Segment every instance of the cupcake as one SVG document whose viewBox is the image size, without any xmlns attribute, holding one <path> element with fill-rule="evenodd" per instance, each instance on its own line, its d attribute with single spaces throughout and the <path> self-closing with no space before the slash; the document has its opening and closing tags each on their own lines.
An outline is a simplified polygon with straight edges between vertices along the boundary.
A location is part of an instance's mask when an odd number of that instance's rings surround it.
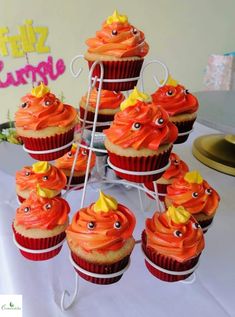
<svg viewBox="0 0 235 317">
<path fill-rule="evenodd" d="M 13 224 L 13 230 L 16 243 L 20 250 L 23 256 L 31 260 L 37 261 L 50 259 L 51 258 L 58 254 L 61 249 L 63 241 L 65 237 L 65 230 L 68 224 L 68 215 L 70 208 L 66 200 L 59 197 L 50 198 L 37 196 L 36 192 L 31 192 L 30 197 L 23 202 L 16 212 L 16 215 Z M 38 252 L 34 253 L 36 249 Z"/>
<path fill-rule="evenodd" d="M 167 112 L 171 121 L 177 126 L 179 134 L 178 137 L 174 143 L 177 144 L 182 143 L 186 141 L 192 129 L 194 122 L 196 119 L 198 107 L 198 102 L 197 98 L 175 80 L 170 77 L 165 85 L 157 89 L 157 91 L 152 94 L 152 98 L 153 102 L 157 105 L 161 105 Z"/>
<path fill-rule="evenodd" d="M 168 169 L 163 173 L 162 177 L 157 180 L 156 182 L 158 194 L 161 201 L 164 201 L 167 190 L 167 186 L 173 183 L 174 180 L 179 177 L 183 175 L 183 177 L 187 171 L 188 173 L 189 169 L 186 163 L 175 153 L 171 152 L 170 157 L 170 165 Z M 153 182 L 149 182 L 144 184 L 145 187 L 154 193 L 154 186 Z M 149 195 L 149 197 L 153 198 L 153 197 Z"/>
<path fill-rule="evenodd" d="M 92 203 L 89 207 L 80 209 L 74 216 L 72 222 L 66 230 L 66 237 L 71 253 L 75 268 L 79 275 L 88 281 L 98 284 L 109 284 L 117 282 L 121 277 L 125 269 L 128 265 L 130 255 L 135 245 L 135 241 L 132 235 L 136 222 L 134 214 L 126 207 L 118 203 L 115 199 L 110 196 L 100 192 L 100 196 L 96 203 Z M 92 273 L 96 273 L 95 277 Z"/>
<path fill-rule="evenodd" d="M 121 105 L 121 111 L 115 115 L 114 120 L 109 129 L 104 130 L 105 137 L 105 146 L 108 151 L 109 158 L 111 166 L 119 177 L 135 182 L 148 182 L 160 178 L 164 170 L 157 172 L 156 170 L 167 168 L 169 158 L 173 143 L 177 137 L 177 129 L 174 124 L 169 121 L 168 115 L 164 109 L 149 102 L 149 96 L 140 92 L 135 88 L 128 98 Z M 137 175 L 131 175 L 132 172 Z M 120 168 L 122 170 L 116 170 Z"/>
<path fill-rule="evenodd" d="M 30 167 L 25 167 L 21 170 L 16 172 L 16 191 L 20 202 L 21 202 L 28 198 L 32 190 L 36 190 L 39 195 L 46 196 L 50 198 L 60 195 L 61 191 L 65 186 L 67 181 L 65 174 L 60 170 L 54 166 L 45 161 L 42 161 L 35 163 Z"/>
<path fill-rule="evenodd" d="M 87 165 L 88 159 L 89 151 L 81 147 L 80 146 L 79 151 L 75 164 L 73 176 L 71 180 L 71 187 L 73 187 L 84 183 Z M 59 169 L 66 175 L 67 179 L 67 184 L 68 184 L 71 173 L 71 171 L 75 157 L 77 146 L 76 144 L 73 144 L 71 150 L 62 157 L 56 160 L 55 162 L 55 166 Z M 96 160 L 96 156 L 94 152 L 92 152 L 91 157 L 89 172 L 92 170 L 95 165 Z M 82 187 L 78 188 L 81 189 Z"/>
<path fill-rule="evenodd" d="M 101 133 L 106 126 L 108 122 L 113 121 L 114 116 L 120 109 L 120 104 L 124 99 L 124 95 L 120 92 L 110 91 L 101 89 L 100 101 L 98 111 L 97 124 L 96 131 L 101 131 Z M 91 121 L 86 124 L 91 129 L 92 129 L 94 118 L 98 93 L 95 87 L 91 92 L 87 107 L 87 114 L 86 121 Z M 87 94 L 81 98 L 80 105 L 80 120 L 83 121 L 85 113 L 87 98 Z M 105 121 L 106 125 L 103 124 Z"/>
<path fill-rule="evenodd" d="M 174 205 L 175 206 L 182 206 L 193 215 L 200 225 L 205 232 L 207 228 L 212 222 L 219 204 L 220 198 L 218 194 L 201 176 L 198 171 L 191 171 L 182 176 L 175 180 L 172 184 L 167 187 L 167 194 L 165 198 L 165 202 L 166 206 Z"/>
<path fill-rule="evenodd" d="M 102 26 L 101 30 L 96 32 L 96 36 L 93 38 L 89 38 L 86 42 L 88 49 L 85 54 L 85 58 L 88 62 L 90 68 L 94 62 L 99 61 L 103 62 L 104 72 L 104 80 L 101 88 L 116 91 L 123 91 L 133 89 L 137 83 L 138 79 L 144 59 L 149 50 L 149 46 L 145 41 L 144 33 L 129 23 L 127 16 L 121 15 L 115 10 L 112 16 L 109 16 Z M 100 66 L 98 65 L 94 68 L 93 77 L 97 76 L 100 77 Z M 106 82 L 106 80 L 119 80 L 119 82 Z M 130 79 L 130 81 L 120 81 L 123 79 Z M 97 80 L 96 87 L 99 87 L 99 82 Z"/>
<path fill-rule="evenodd" d="M 53 94 L 50 91 L 42 82 L 39 87 L 33 88 L 31 94 L 28 94 L 22 98 L 22 103 L 15 115 L 15 124 L 17 133 L 23 141 L 26 151 L 36 160 L 48 161 L 53 160 L 61 156 L 69 150 L 73 138 L 75 126 L 77 122 L 77 110 L 71 106 L 64 104 Z"/>
<path fill-rule="evenodd" d="M 142 235 L 142 246 L 145 256 L 145 263 L 149 271 L 156 277 L 164 281 L 171 282 L 182 280 L 187 278 L 192 274 L 196 267 L 201 253 L 204 247 L 204 238 L 202 230 L 200 226 L 192 216 L 182 207 L 176 207 L 170 206 L 164 213 L 155 212 L 152 218 L 146 219 L 145 229 Z"/>
</svg>

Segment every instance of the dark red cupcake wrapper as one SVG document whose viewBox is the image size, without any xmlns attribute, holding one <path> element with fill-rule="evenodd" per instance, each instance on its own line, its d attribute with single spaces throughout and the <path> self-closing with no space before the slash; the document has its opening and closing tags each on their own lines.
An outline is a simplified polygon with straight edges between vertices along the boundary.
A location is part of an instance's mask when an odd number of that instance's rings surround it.
<svg viewBox="0 0 235 317">
<path fill-rule="evenodd" d="M 149 259 L 151 261 L 157 265 L 165 269 L 175 272 L 179 272 L 186 271 L 194 267 L 195 267 L 199 260 L 200 254 L 197 256 L 193 258 L 182 263 L 179 262 L 164 255 L 158 253 L 152 248 L 146 246 L 146 235 L 145 231 L 143 231 L 142 236 L 142 248 L 145 254 Z M 145 260 L 145 262 L 146 266 L 151 273 L 156 277 L 164 281 L 170 282 L 174 282 L 178 281 L 183 280 L 189 277 L 193 272 L 188 274 L 182 275 L 174 275 L 167 273 L 165 273 L 152 266 L 150 263 Z"/>
<path fill-rule="evenodd" d="M 176 126 L 178 129 L 178 134 L 183 133 L 192 130 L 194 122 L 195 122 L 196 118 L 195 118 L 192 120 L 184 121 L 180 122 L 173 122 Z M 183 143 L 188 139 L 189 135 L 190 134 L 185 134 L 187 135 L 181 135 L 183 136 L 178 135 L 178 136 L 174 144 L 179 144 Z"/>
<path fill-rule="evenodd" d="M 23 196 L 17 195 L 18 199 L 19 202 L 22 203 L 25 201 L 25 198 L 21 197 Z"/>
<path fill-rule="evenodd" d="M 194 214 L 195 219 L 196 219 L 200 225 L 202 229 L 204 234 L 208 231 L 209 227 L 208 229 L 203 229 L 206 228 L 208 226 L 210 226 L 212 224 L 213 220 L 214 217 L 211 218 L 211 219 L 200 221 L 202 220 L 197 220 L 196 214 L 195 216 Z"/>
<path fill-rule="evenodd" d="M 28 238 L 15 231 L 14 225 L 12 225 L 12 226 L 16 241 L 23 247 L 34 250 L 41 250 L 49 248 L 54 246 L 60 243 L 65 237 L 65 232 L 63 232 L 56 236 L 48 238 L 44 238 L 38 239 Z M 32 253 L 24 251 L 20 249 L 19 249 L 22 255 L 28 259 L 34 261 L 39 261 L 51 259 L 59 253 L 62 247 L 62 244 L 61 246 L 54 250 L 48 252 L 42 253 Z"/>
<path fill-rule="evenodd" d="M 112 122 L 114 118 L 114 115 L 112 115 L 98 114 L 97 121 L 97 123 L 106 122 Z M 91 111 L 87 111 L 87 116 L 86 120 L 89 121 L 93 122 L 95 113 Z M 96 131 L 101 132 L 105 129 L 109 128 L 110 125 L 108 124 L 109 125 L 97 126 L 96 127 Z M 85 114 L 85 109 L 81 107 L 80 108 L 80 118 L 83 119 Z M 85 125 L 88 128 L 86 129 L 92 130 L 93 126 L 92 124 L 87 122 Z"/>
<path fill-rule="evenodd" d="M 104 79 L 123 79 L 139 77 L 141 69 L 144 59 L 137 59 L 139 60 L 117 61 L 102 61 L 104 68 Z M 124 91 L 133 89 L 137 84 L 138 80 L 134 80 L 134 81 L 114 83 L 103 82 L 102 89 L 110 90 L 115 91 Z M 100 77 L 100 66 L 96 65 L 93 72 L 92 76 L 95 77 L 95 76 Z M 94 61 L 88 61 L 89 69 L 90 69 Z M 99 81 L 96 82 L 96 87 L 99 88 Z"/>
<path fill-rule="evenodd" d="M 171 154 L 172 146 L 168 150 L 161 153 L 157 155 L 145 157 L 130 157 L 120 156 L 108 151 L 109 158 L 111 163 L 115 166 L 128 171 L 148 172 L 149 171 L 160 169 L 168 164 L 169 160 L 170 152 Z M 152 175 L 147 175 L 143 176 L 135 175 L 130 175 L 120 172 L 114 170 L 117 175 L 122 178 L 132 182 L 143 183 L 153 181 L 159 179 L 165 171 Z"/>
<path fill-rule="evenodd" d="M 57 134 L 53 136 L 49 137 L 41 138 L 31 138 L 21 137 L 25 146 L 26 149 L 36 151 L 42 151 L 49 150 L 57 148 L 64 146 L 62 145 L 70 144 L 65 148 L 52 153 L 40 154 L 35 154 L 29 153 L 29 155 L 33 158 L 37 160 L 46 161 L 51 161 L 56 159 L 62 156 L 67 152 L 70 150 L 71 146 L 70 142 L 73 140 L 74 134 L 74 127 L 67 132 L 62 134 Z"/>
<path fill-rule="evenodd" d="M 87 271 L 98 274 L 110 274 L 118 272 L 125 268 L 128 264 L 130 255 L 129 255 L 117 262 L 112 264 L 102 264 L 92 263 L 85 260 L 77 256 L 75 253 L 71 252 L 72 258 L 76 264 Z M 103 285 L 115 283 L 121 279 L 122 275 L 110 278 L 103 278 L 93 277 L 88 275 L 81 272 L 75 268 L 76 272 L 84 279 L 90 282 L 97 284 L 101 284 Z"/>
<path fill-rule="evenodd" d="M 75 185 L 73 186 L 69 186 L 69 189 L 73 189 L 76 185 L 79 185 L 84 183 L 85 179 L 85 175 L 81 176 L 73 176 L 71 181 L 71 185 Z M 83 188 L 83 186 L 82 185 L 79 187 L 75 189 L 78 190 L 79 190 Z M 68 185 L 69 180 L 69 176 L 67 176 L 67 183 Z M 66 191 L 67 189 L 67 184 L 64 188 Z M 90 175 L 90 173 L 88 178 L 89 180 Z"/>
</svg>

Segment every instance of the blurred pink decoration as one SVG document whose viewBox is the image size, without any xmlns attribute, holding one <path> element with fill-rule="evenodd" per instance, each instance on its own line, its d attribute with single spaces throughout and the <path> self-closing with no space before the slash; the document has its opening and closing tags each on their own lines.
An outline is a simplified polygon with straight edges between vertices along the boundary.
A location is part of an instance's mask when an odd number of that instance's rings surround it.
<svg viewBox="0 0 235 317">
<path fill-rule="evenodd" d="M 210 55 L 208 61 L 204 78 L 204 90 L 210 91 L 213 90 L 235 90 L 235 56 L 217 55 Z"/>
</svg>

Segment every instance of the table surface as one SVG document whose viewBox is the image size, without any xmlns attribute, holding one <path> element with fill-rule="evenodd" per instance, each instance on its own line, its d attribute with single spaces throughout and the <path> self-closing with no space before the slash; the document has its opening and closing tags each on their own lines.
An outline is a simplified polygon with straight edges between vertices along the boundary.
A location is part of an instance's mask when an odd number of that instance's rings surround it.
<svg viewBox="0 0 235 317">
<path fill-rule="evenodd" d="M 235 134 L 235 91 L 202 91 L 194 94 L 198 97 L 200 107 L 198 113 L 197 121 L 211 128 L 219 130 L 224 133 L 229 134 Z"/>
<path fill-rule="evenodd" d="M 193 140 L 200 135 L 215 132 L 210 129 L 197 123 L 186 144 L 174 145 L 174 152 L 178 153 L 188 164 L 190 169 L 198 169 L 203 176 L 221 195 L 221 202 L 213 224 L 205 236 L 206 247 L 201 257 L 200 264 L 197 270 L 195 283 L 191 284 L 162 282 L 150 274 L 145 267 L 143 256 L 139 244 L 134 249 L 130 267 L 118 283 L 111 285 L 95 285 L 80 279 L 80 284 L 78 297 L 74 305 L 67 312 L 61 312 L 59 305 L 62 292 L 65 288 L 72 292 L 74 288 L 74 271 L 68 259 L 69 251 L 65 243 L 60 254 L 51 260 L 43 262 L 32 262 L 23 258 L 13 243 L 11 225 L 17 207 L 17 203 L 14 189 L 15 183 L 14 177 L 0 170 L 0 208 L 1 212 L 0 231 L 0 294 L 23 294 L 23 317 L 45 317 L 76 316 L 83 317 L 94 316 L 98 317 L 109 316 L 113 317 L 128 316 L 140 317 L 147 316 L 176 317 L 174 316 L 206 317 L 217 316 L 222 317 L 235 316 L 235 259 L 234 242 L 235 214 L 234 210 L 235 178 L 215 171 L 203 165 L 192 156 L 191 152 Z M 150 217 L 156 208 L 154 201 L 149 199 L 143 192 L 143 202 L 146 210 L 143 214 L 140 209 L 137 190 L 132 189 L 128 190 L 121 186 L 115 186 L 106 191 L 135 212 L 137 219 L 137 224 L 134 234 L 135 238 L 139 240 L 144 224 L 145 217 Z M 74 191 L 67 196 L 72 208 L 71 216 L 80 206 L 81 191 Z M 98 196 L 97 190 L 88 186 L 85 205 L 95 200 Z"/>
</svg>

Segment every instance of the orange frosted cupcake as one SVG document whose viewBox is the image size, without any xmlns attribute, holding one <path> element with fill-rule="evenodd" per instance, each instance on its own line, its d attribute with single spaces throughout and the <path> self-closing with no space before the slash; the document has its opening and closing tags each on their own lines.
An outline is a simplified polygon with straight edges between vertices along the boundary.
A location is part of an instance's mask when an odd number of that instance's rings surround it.
<svg viewBox="0 0 235 317">
<path fill-rule="evenodd" d="M 61 190 L 65 187 L 67 180 L 65 174 L 60 170 L 54 166 L 45 161 L 42 161 L 35 163 L 30 167 L 25 167 L 21 170 L 16 172 L 16 190 L 18 197 L 21 202 L 28 198 L 32 190 L 37 190 L 38 194 L 43 196 L 47 195 L 47 197 L 51 198 L 61 194 Z"/>
<path fill-rule="evenodd" d="M 112 16 L 109 16 L 102 26 L 101 30 L 96 32 L 96 36 L 93 38 L 89 38 L 86 42 L 88 49 L 85 54 L 85 58 L 88 62 L 90 68 L 95 61 L 102 61 L 104 68 L 104 79 L 102 88 L 114 91 L 123 91 L 133 89 L 137 82 L 138 78 L 128 82 L 119 82 L 107 83 L 105 80 L 109 79 L 116 80 L 126 79 L 139 77 L 144 58 L 147 54 L 149 50 L 149 46 L 145 41 L 144 33 L 136 28 L 128 22 L 127 16 L 121 15 L 115 10 Z M 93 76 L 100 76 L 100 68 L 98 64 L 94 69 Z M 99 83 L 98 81 L 96 85 L 98 87 Z"/>
<path fill-rule="evenodd" d="M 89 151 L 81 147 L 80 146 L 78 155 L 76 161 L 73 176 L 71 181 L 71 185 L 78 186 L 76 185 L 82 184 L 84 183 L 87 165 L 88 159 Z M 62 157 L 56 160 L 55 162 L 55 166 L 59 169 L 66 175 L 67 179 L 67 183 L 68 183 L 75 156 L 77 145 L 73 143 L 71 150 Z M 89 172 L 94 168 L 96 160 L 96 156 L 94 152 L 92 152 L 91 157 Z"/>
<path fill-rule="evenodd" d="M 167 186 L 173 183 L 174 180 L 179 177 L 185 175 L 185 173 L 189 171 L 189 169 L 186 163 L 175 153 L 171 152 L 170 157 L 170 166 L 156 182 L 158 194 L 159 194 L 159 199 L 163 201 L 164 201 L 167 190 Z M 154 186 L 153 182 L 148 182 L 150 183 L 145 183 L 144 186 L 148 189 L 154 192 Z"/>
<path fill-rule="evenodd" d="M 69 226 L 66 231 L 67 242 L 71 250 L 72 258 L 75 263 L 74 266 L 80 276 L 89 281 L 98 284 L 110 284 L 118 281 L 121 277 L 125 269 L 128 265 L 130 255 L 135 245 L 135 241 L 132 235 L 136 222 L 134 214 L 126 207 L 120 204 L 113 198 L 100 192 L 100 196 L 96 203 L 91 204 L 89 207 L 80 209 L 74 216 L 72 222 Z M 93 277 L 93 272 L 100 275 Z"/>
<path fill-rule="evenodd" d="M 179 134 L 175 144 L 182 143 L 186 141 L 192 128 L 197 115 L 198 105 L 199 107 L 197 98 L 175 80 L 170 77 L 168 81 L 164 86 L 159 88 L 156 92 L 152 94 L 152 98 L 153 102 L 157 105 L 161 105 L 165 109 L 169 115 L 170 121 L 174 123 L 177 126 Z"/>
<path fill-rule="evenodd" d="M 77 110 L 71 106 L 64 104 L 53 94 L 50 91 L 42 82 L 41 85 L 34 88 L 30 94 L 28 94 L 22 98 L 22 103 L 15 115 L 15 124 L 17 133 L 23 141 L 26 150 L 34 159 L 46 161 L 53 160 L 61 156 L 69 150 L 74 133 L 74 129 L 77 122 Z M 50 153 L 43 153 L 43 151 L 50 151 Z"/>
<path fill-rule="evenodd" d="M 183 176 L 175 180 L 172 184 L 167 187 L 167 194 L 165 200 L 166 206 L 172 205 L 177 206 L 182 206 L 188 211 L 192 214 L 199 223 L 204 231 L 208 230 L 206 227 L 210 225 L 214 217 L 219 204 L 220 198 L 218 194 L 202 177 L 197 171 L 192 171 L 187 173 Z"/>
<path fill-rule="evenodd" d="M 67 202 L 63 199 L 59 197 L 49 198 L 39 197 L 36 192 L 32 192 L 29 198 L 25 200 L 17 210 L 13 225 L 14 237 L 22 255 L 31 260 L 37 261 L 42 260 L 46 260 L 53 257 L 58 254 L 62 246 L 62 242 L 65 237 L 65 230 L 68 224 L 68 215 L 70 208 Z M 38 249 L 39 253 L 29 252 Z M 40 252 L 50 248 L 53 248 L 45 252 Z M 29 250 L 24 250 L 25 248 Z"/>
<path fill-rule="evenodd" d="M 109 158 L 111 163 L 114 167 L 120 168 L 128 172 L 115 171 L 117 175 L 130 181 L 139 182 L 146 182 L 156 180 L 162 175 L 164 171 L 154 173 L 154 171 L 167 166 L 173 143 L 177 137 L 177 129 L 174 124 L 169 121 L 168 114 L 161 108 L 149 102 L 149 96 L 140 92 L 135 88 L 128 98 L 121 105 L 121 111 L 115 115 L 114 120 L 109 129 L 103 131 L 106 135 L 105 142 L 105 146 L 108 151 Z M 129 175 L 128 171 L 138 172 L 138 175 Z M 150 173 L 147 176 L 142 174 L 146 172 Z"/>
<path fill-rule="evenodd" d="M 142 247 L 145 254 L 145 262 L 148 269 L 154 276 L 164 281 L 172 282 L 185 279 L 191 275 L 195 269 L 204 246 L 204 239 L 202 229 L 191 214 L 182 207 L 176 207 L 170 206 L 164 213 L 156 212 L 154 213 L 153 217 L 146 220 L 145 229 L 142 235 Z"/>
<path fill-rule="evenodd" d="M 106 127 L 103 125 L 99 126 L 100 123 L 113 121 L 114 116 L 120 109 L 120 104 L 124 99 L 124 95 L 120 92 L 111 91 L 102 89 L 101 92 L 98 113 L 97 121 L 98 125 L 96 129 L 97 131 L 101 131 Z M 92 123 L 94 119 L 96 104 L 98 93 L 95 87 L 91 92 L 87 108 L 87 114 L 86 121 L 92 122 L 86 124 L 92 128 Z M 83 96 L 80 102 L 80 117 L 81 121 L 83 121 L 85 113 L 86 102 L 87 98 L 87 94 Z"/>
</svg>

